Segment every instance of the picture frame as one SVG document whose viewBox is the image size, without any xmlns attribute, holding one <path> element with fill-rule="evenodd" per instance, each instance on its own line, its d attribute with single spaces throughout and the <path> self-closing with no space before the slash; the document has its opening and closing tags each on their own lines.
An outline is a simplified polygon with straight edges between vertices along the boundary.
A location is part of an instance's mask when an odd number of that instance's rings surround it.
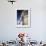
<svg viewBox="0 0 46 46">
<path fill-rule="evenodd" d="M 17 8 L 16 11 L 16 27 L 19 28 L 26 28 L 31 27 L 31 9 L 27 8 Z M 25 17 L 22 17 L 23 16 Z"/>
</svg>

